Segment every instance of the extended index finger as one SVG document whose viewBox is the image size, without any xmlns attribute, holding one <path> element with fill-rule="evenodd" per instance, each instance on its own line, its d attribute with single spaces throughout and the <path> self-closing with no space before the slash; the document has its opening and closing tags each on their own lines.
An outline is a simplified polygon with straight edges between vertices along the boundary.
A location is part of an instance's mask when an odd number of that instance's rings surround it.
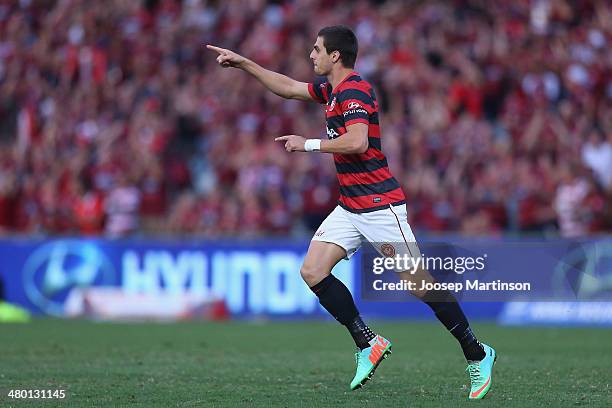
<svg viewBox="0 0 612 408">
<path fill-rule="evenodd" d="M 289 136 L 280 136 L 282 137 L 277 137 L 273 140 L 278 141 L 284 141 L 289 139 Z"/>
<path fill-rule="evenodd" d="M 213 50 L 221 54 L 226 50 L 222 48 L 208 44 L 207 43 L 206 48 L 209 49 Z"/>
</svg>

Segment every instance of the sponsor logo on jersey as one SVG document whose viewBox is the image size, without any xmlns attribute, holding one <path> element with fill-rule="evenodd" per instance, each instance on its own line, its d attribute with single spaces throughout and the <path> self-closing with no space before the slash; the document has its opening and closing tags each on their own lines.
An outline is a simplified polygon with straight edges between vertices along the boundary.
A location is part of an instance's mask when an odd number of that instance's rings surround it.
<svg viewBox="0 0 612 408">
<path fill-rule="evenodd" d="M 343 116 L 346 116 L 351 115 L 357 113 L 362 113 L 368 115 L 368 112 L 357 102 L 353 101 L 348 104 L 347 109 L 347 110 L 343 112 Z"/>
</svg>

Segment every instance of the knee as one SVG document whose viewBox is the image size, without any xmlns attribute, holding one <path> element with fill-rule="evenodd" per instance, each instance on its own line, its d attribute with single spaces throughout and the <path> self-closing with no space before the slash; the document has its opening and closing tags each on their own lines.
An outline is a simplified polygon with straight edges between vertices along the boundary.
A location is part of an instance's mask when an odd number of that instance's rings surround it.
<svg viewBox="0 0 612 408">
<path fill-rule="evenodd" d="M 311 287 L 315 285 L 325 278 L 331 272 L 319 267 L 310 264 L 304 263 L 300 269 L 300 273 L 304 281 Z"/>
</svg>

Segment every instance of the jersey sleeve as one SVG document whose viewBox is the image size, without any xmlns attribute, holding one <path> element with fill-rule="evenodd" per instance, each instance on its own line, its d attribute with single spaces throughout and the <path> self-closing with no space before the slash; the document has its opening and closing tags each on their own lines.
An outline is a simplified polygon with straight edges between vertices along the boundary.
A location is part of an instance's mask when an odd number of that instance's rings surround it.
<svg viewBox="0 0 612 408">
<path fill-rule="evenodd" d="M 370 124 L 370 115 L 375 111 L 376 107 L 375 101 L 371 94 L 362 89 L 352 88 L 348 88 L 339 93 L 338 100 L 345 124 L 346 127 L 356 123 Z"/>
<path fill-rule="evenodd" d="M 324 77 L 317 77 L 313 83 L 308 83 L 308 89 L 309 93 L 313 100 L 319 103 L 324 104 L 328 102 L 327 87 L 328 83 Z"/>
</svg>

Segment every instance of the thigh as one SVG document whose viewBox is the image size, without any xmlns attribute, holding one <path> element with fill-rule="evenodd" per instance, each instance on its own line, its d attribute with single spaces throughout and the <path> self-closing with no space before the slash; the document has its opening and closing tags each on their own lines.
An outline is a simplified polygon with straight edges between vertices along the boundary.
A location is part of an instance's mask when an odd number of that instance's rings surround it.
<svg viewBox="0 0 612 408">
<path fill-rule="evenodd" d="M 407 221 L 406 205 L 394 206 L 385 209 L 363 214 L 353 214 L 353 221 L 355 226 L 364 237 L 382 256 L 389 257 L 393 257 L 396 255 L 407 255 L 412 258 L 417 258 L 421 256 L 421 253 L 411 228 Z"/>
<path fill-rule="evenodd" d="M 422 255 L 407 219 L 407 213 L 405 205 L 395 207 L 391 206 L 387 209 L 374 212 L 370 214 L 366 213 L 356 225 L 367 241 L 371 243 L 381 255 L 387 257 L 402 256 L 406 255 L 415 261 L 409 270 L 396 269 L 399 279 L 412 282 L 417 289 L 411 293 L 420 298 L 424 296 L 426 292 L 418 289 L 422 287 L 422 282 L 433 283 L 435 278 L 417 261 Z"/>
<path fill-rule="evenodd" d="M 359 248 L 364 237 L 357 228 L 353 224 L 348 212 L 339 206 L 337 206 L 322 223 L 315 233 L 312 239 L 311 246 L 315 242 L 334 244 L 344 250 L 344 254 L 343 258 L 349 259 Z"/>
<path fill-rule="evenodd" d="M 426 269 L 422 267 L 422 263 L 417 263 L 417 258 L 421 258 L 421 251 L 408 221 L 408 216 L 405 205 L 401 205 L 396 207 L 391 206 L 387 209 L 374 212 L 370 217 L 366 215 L 357 226 L 366 239 L 371 243 L 382 256 L 393 256 L 398 255 L 402 256 L 407 255 L 414 260 L 412 266 L 409 270 L 396 269 L 399 279 L 409 282 L 414 282 L 414 286 L 418 289 L 410 292 L 421 299 L 428 292 L 425 290 L 420 290 L 423 282 L 434 283 L 434 278 Z"/>
</svg>

